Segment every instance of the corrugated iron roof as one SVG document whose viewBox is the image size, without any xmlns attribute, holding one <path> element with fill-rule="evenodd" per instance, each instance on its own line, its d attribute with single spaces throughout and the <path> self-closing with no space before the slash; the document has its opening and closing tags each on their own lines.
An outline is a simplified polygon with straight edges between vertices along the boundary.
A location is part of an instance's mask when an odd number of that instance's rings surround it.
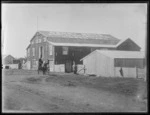
<svg viewBox="0 0 150 115">
<path fill-rule="evenodd" d="M 106 44 L 115 45 L 121 40 L 119 39 L 114 37 L 108 34 L 103 34 L 87 33 L 79 33 L 67 32 L 63 32 L 47 31 L 40 31 L 38 32 L 47 37 L 48 37 L 48 40 L 55 43 L 77 43 L 84 44 L 82 43 L 87 44 Z"/>
<path fill-rule="evenodd" d="M 70 38 L 60 38 L 56 37 L 58 38 L 54 37 L 56 38 L 52 37 L 48 37 L 48 40 L 55 43 L 72 43 L 87 44 L 105 44 L 109 45 L 107 44 L 112 45 L 116 45 L 119 41 L 120 40 L 109 39 L 111 40 L 103 39 L 104 40 L 100 39 L 84 39 Z"/>
<path fill-rule="evenodd" d="M 116 58 L 145 58 L 145 52 L 137 51 L 125 51 L 113 50 L 109 51 L 111 50 L 96 50 L 96 51 L 105 55 L 109 57 Z"/>
<path fill-rule="evenodd" d="M 32 44 L 29 44 L 26 49 L 28 49 L 31 45 Z"/>
<path fill-rule="evenodd" d="M 112 45 L 108 44 L 109 45 L 105 44 L 91 44 L 81 43 L 83 44 L 77 43 L 56 43 L 48 41 L 49 43 L 55 46 L 69 46 L 82 47 L 97 47 L 110 48 L 116 48 L 116 45 Z"/>
<path fill-rule="evenodd" d="M 15 59 L 12 55 L 8 54 L 4 55 L 2 55 L 2 59 L 6 58 L 6 57 L 10 56 Z"/>
<path fill-rule="evenodd" d="M 139 51 L 127 51 L 113 50 L 96 50 L 92 52 L 86 56 L 79 60 L 81 61 L 85 59 L 89 56 L 97 52 L 98 53 L 100 53 L 106 56 L 113 58 L 130 58 L 131 59 L 132 58 L 139 59 L 143 58 L 141 59 L 145 58 L 145 52 Z"/>
<path fill-rule="evenodd" d="M 2 59 L 3 59 L 9 55 L 7 54 L 3 55 L 2 54 Z"/>
</svg>

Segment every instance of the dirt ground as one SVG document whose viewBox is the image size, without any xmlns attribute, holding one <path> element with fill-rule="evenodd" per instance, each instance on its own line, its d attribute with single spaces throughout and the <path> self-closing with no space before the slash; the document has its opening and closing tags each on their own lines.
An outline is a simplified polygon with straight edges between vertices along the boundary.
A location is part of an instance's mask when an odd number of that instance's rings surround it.
<svg viewBox="0 0 150 115">
<path fill-rule="evenodd" d="M 99 78 L 80 75 L 75 75 L 71 73 L 70 74 L 52 73 L 49 75 L 42 75 L 42 72 L 39 76 L 36 71 L 22 70 L 4 70 L 3 73 L 2 84 L 3 112 L 46 112 L 53 113 L 88 112 L 147 112 L 147 99 L 146 94 L 147 96 L 146 88 L 146 84 L 143 80 L 139 80 L 127 78 Z"/>
</svg>

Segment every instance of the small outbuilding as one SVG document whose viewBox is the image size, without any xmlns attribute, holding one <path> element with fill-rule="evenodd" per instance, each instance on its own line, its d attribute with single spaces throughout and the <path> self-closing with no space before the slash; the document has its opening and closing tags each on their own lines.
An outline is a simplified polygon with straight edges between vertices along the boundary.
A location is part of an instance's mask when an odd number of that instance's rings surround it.
<svg viewBox="0 0 150 115">
<path fill-rule="evenodd" d="M 86 70 L 85 73 L 94 75 L 93 74 L 97 76 L 112 77 L 132 77 L 136 78 L 137 76 L 137 72 L 138 68 L 140 69 L 144 69 L 145 59 L 145 54 L 144 52 L 136 51 L 128 51 L 110 50 L 96 50 L 94 51 L 80 60 L 83 61 L 83 65 L 84 65 Z"/>
</svg>

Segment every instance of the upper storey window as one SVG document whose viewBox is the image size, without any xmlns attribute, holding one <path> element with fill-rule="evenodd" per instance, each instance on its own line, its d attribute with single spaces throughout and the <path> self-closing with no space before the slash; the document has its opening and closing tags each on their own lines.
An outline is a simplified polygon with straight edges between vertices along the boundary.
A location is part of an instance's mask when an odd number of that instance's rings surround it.
<svg viewBox="0 0 150 115">
<path fill-rule="evenodd" d="M 39 43 L 43 42 L 42 41 L 42 39 L 39 39 Z"/>
<path fill-rule="evenodd" d="M 63 51 L 62 49 L 62 54 L 64 55 L 68 55 L 68 47 L 62 47 Z"/>
<path fill-rule="evenodd" d="M 46 37 L 44 37 L 44 42 L 46 42 Z"/>
<path fill-rule="evenodd" d="M 38 39 L 34 40 L 37 42 L 35 43 L 38 43 Z"/>
</svg>

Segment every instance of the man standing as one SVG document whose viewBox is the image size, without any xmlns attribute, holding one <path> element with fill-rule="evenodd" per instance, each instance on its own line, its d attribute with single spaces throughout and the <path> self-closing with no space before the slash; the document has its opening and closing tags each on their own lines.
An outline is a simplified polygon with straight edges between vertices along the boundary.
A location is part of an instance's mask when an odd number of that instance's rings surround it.
<svg viewBox="0 0 150 115">
<path fill-rule="evenodd" d="M 123 75 L 123 71 L 121 66 L 120 73 L 123 78 L 124 76 Z"/>
<path fill-rule="evenodd" d="M 75 62 L 73 61 L 72 69 L 74 73 L 75 67 Z"/>
<path fill-rule="evenodd" d="M 73 60 L 73 71 L 75 75 L 77 72 L 77 66 L 75 62 Z"/>
<path fill-rule="evenodd" d="M 41 58 L 40 58 L 38 62 L 38 73 L 39 75 L 39 70 L 43 69 L 42 68 L 42 64 L 43 62 Z"/>
<path fill-rule="evenodd" d="M 74 74 L 77 74 L 77 65 L 75 63 L 74 68 Z"/>
</svg>

